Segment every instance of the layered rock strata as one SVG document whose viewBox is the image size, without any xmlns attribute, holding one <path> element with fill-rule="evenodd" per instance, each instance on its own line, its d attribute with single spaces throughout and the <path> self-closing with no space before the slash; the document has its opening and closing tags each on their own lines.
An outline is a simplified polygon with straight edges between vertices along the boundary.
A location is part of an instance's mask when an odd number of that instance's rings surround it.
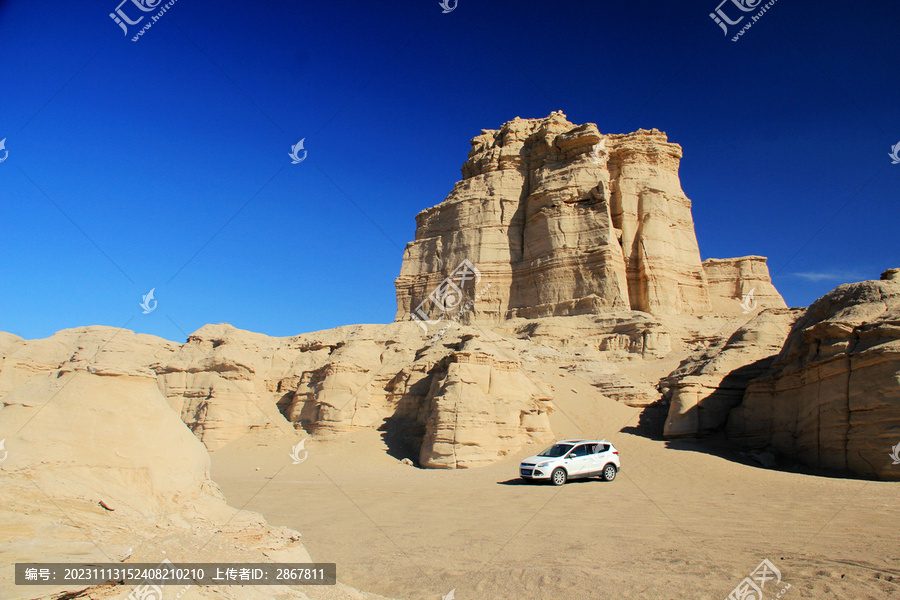
<svg viewBox="0 0 900 600">
<path fill-rule="evenodd" d="M 493 345 L 470 340 L 448 357 L 446 366 L 432 382 L 424 412 L 426 433 L 422 446 L 420 464 L 425 467 L 448 468 L 480 466 L 519 449 L 529 438 L 543 443 L 554 440 L 547 416 L 552 409 L 551 393 L 547 385 L 535 383 L 535 379 L 524 374 L 521 361 L 501 355 Z"/>
<path fill-rule="evenodd" d="M 134 379 L 152 383 L 178 417 L 210 451 L 218 449 L 253 431 L 265 431 L 274 436 L 293 437 L 298 429 L 319 435 L 341 433 L 365 427 L 386 430 L 401 447 L 396 449 L 429 467 L 463 468 L 487 464 L 532 442 L 543 442 L 553 438 L 547 415 L 552 408 L 549 391 L 539 378 L 522 372 L 519 356 L 527 342 L 508 340 L 494 333 L 457 326 L 435 342 L 424 338 L 413 322 L 383 325 L 350 326 L 288 338 L 274 338 L 221 324 L 202 327 L 182 345 L 113 328 L 95 327 L 67 330 L 45 340 L 26 341 L 7 334 L 0 338 L 0 395 L 20 388 L 36 373 L 67 375 L 73 373 Z"/>
<path fill-rule="evenodd" d="M 749 383 L 741 405 L 731 411 L 727 425 L 728 437 L 742 446 L 754 448 L 768 447 L 815 467 L 853 471 L 858 474 L 900 480 L 900 471 L 889 456 L 893 447 L 900 442 L 900 270 L 893 269 L 884 273 L 881 280 L 842 285 L 818 300 L 795 323 L 782 349 L 769 369 L 760 377 Z"/>
<path fill-rule="evenodd" d="M 702 264 L 708 281 L 710 298 L 713 309 L 718 312 L 731 313 L 742 312 L 746 314 L 755 313 L 768 308 L 786 308 L 785 302 L 771 281 L 766 258 L 761 256 L 748 256 L 739 258 L 719 259 L 707 259 Z"/>
<path fill-rule="evenodd" d="M 626 135 L 602 135 L 594 124 L 574 125 L 559 111 L 543 119 L 514 119 L 497 130 L 485 130 L 472 140 L 472 148 L 462 170 L 462 179 L 443 202 L 418 214 L 415 240 L 407 245 L 400 275 L 396 281 L 398 308 L 396 320 L 435 320 L 462 312 L 463 322 L 497 322 L 516 317 L 530 318 L 627 310 L 642 311 L 653 315 L 706 314 L 711 311 L 711 292 L 698 247 L 691 214 L 691 203 L 682 190 L 677 172 L 683 149 L 657 130 L 642 130 Z M 711 265 L 717 279 L 714 294 L 733 293 L 760 281 L 759 306 L 785 306 L 768 281 L 767 273 L 755 256 L 727 265 Z M 475 268 L 469 277 L 459 275 L 461 264 Z M 483 281 L 490 282 L 490 290 L 479 294 Z"/>
<path fill-rule="evenodd" d="M 664 436 L 668 438 L 691 437 L 708 435 L 724 426 L 731 410 L 740 403 L 749 382 L 760 375 L 769 367 L 784 343 L 793 324 L 801 313 L 801 309 L 767 309 L 740 328 L 726 340 L 716 343 L 683 361 L 679 368 L 660 381 L 659 386 L 664 398 L 669 401 L 669 412 L 664 428 Z"/>
</svg>

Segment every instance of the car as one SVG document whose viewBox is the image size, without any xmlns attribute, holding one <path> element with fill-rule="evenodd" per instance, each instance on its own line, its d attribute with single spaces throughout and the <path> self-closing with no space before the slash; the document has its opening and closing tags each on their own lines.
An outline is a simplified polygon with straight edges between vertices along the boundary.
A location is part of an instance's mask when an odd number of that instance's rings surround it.
<svg viewBox="0 0 900 600">
<path fill-rule="evenodd" d="M 520 463 L 520 478 L 527 481 L 538 480 L 548 480 L 556 486 L 565 484 L 568 480 L 592 477 L 599 477 L 606 481 L 613 481 L 620 469 L 619 453 L 612 444 L 604 440 L 570 439 L 559 441 L 539 454 L 525 459 Z"/>
</svg>

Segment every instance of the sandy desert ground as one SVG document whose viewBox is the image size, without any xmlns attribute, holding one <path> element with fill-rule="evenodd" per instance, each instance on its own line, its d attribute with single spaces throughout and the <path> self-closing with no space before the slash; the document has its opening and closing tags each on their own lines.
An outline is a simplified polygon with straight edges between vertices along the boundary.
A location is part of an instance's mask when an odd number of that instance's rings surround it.
<svg viewBox="0 0 900 600">
<path fill-rule="evenodd" d="M 270 523 L 298 529 L 313 560 L 337 563 L 339 580 L 351 586 L 395 598 L 438 599 L 454 590 L 458 600 L 647 598 L 668 599 L 723 599 L 767 557 L 782 573 L 781 585 L 767 588 L 767 597 L 878 599 L 900 598 L 900 515 L 896 483 L 812 475 L 793 465 L 769 470 L 731 450 L 716 451 L 715 443 L 666 442 L 648 437 L 648 427 L 638 426 L 640 411 L 603 398 L 591 386 L 561 372 L 538 369 L 558 393 L 552 426 L 560 437 L 602 437 L 614 443 L 621 452 L 622 469 L 616 481 L 582 480 L 561 487 L 522 483 L 517 477 L 518 460 L 541 449 L 512 456 L 485 468 L 462 470 L 425 470 L 402 464 L 398 453 L 389 454 L 382 434 L 365 430 L 334 438 L 307 437 L 308 459 L 295 466 L 289 457 L 290 443 L 250 435 L 212 454 L 213 474 L 231 505 L 261 512 Z M 592 432 L 579 427 L 589 422 L 597 425 Z"/>
</svg>

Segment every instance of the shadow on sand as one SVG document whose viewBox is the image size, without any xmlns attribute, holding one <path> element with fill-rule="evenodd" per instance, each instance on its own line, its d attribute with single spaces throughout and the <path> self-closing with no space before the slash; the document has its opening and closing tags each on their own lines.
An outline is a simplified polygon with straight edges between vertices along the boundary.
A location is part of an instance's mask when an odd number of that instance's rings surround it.
<svg viewBox="0 0 900 600">
<path fill-rule="evenodd" d="M 542 486 L 555 487 L 547 480 L 524 480 L 520 478 L 515 478 L 497 482 L 498 485 L 517 486 Z M 604 483 L 600 479 L 596 477 L 589 478 L 569 479 L 565 485 L 593 483 Z"/>
</svg>

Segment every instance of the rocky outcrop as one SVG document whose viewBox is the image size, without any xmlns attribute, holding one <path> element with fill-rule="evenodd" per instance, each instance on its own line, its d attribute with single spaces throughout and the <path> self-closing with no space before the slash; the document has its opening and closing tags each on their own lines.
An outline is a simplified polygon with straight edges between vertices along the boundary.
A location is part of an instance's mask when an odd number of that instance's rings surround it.
<svg viewBox="0 0 900 600">
<path fill-rule="evenodd" d="M 723 259 L 708 259 L 702 263 L 709 286 L 710 301 L 717 312 L 733 313 L 740 312 L 746 314 L 756 313 L 765 308 L 787 308 L 784 300 L 771 281 L 765 257 L 759 256 L 746 256 L 746 257 Z"/>
<path fill-rule="evenodd" d="M 101 376 L 118 376 L 155 379 L 155 372 L 150 366 L 160 361 L 165 361 L 177 351 L 179 344 L 161 338 L 110 327 L 94 326 L 61 330 L 48 339 L 26 340 L 7 333 L 0 334 L 0 397 L 19 387 L 34 375 L 51 372 L 63 375 L 71 373 L 89 373 Z"/>
<path fill-rule="evenodd" d="M 443 202 L 418 214 L 415 240 L 407 245 L 400 275 L 396 281 L 398 308 L 396 320 L 437 320 L 454 314 L 466 322 L 498 322 L 517 317 L 527 318 L 634 310 L 654 315 L 705 314 L 711 311 L 709 286 L 695 236 L 689 201 L 680 187 L 678 169 L 683 150 L 658 130 L 644 130 L 624 135 L 602 135 L 594 124 L 574 125 L 559 111 L 543 119 L 516 119 L 474 138 L 468 160 L 462 167 L 463 178 Z M 767 275 L 753 256 L 730 270 L 733 281 L 726 280 L 725 268 L 716 268 L 716 295 L 760 280 L 760 305 L 781 299 L 761 291 Z"/>
<path fill-rule="evenodd" d="M 668 356 L 680 341 L 680 336 L 672 332 L 658 320 L 645 313 L 626 311 L 601 315 L 587 315 L 533 319 L 516 319 L 505 322 L 497 331 L 540 344 L 542 348 L 558 350 L 555 354 L 541 356 L 542 361 L 559 364 L 569 372 L 594 386 L 605 396 L 631 406 L 644 407 L 659 399 L 659 392 L 642 377 L 627 376 L 623 371 L 624 363 L 635 361 L 653 362 Z"/>
<path fill-rule="evenodd" d="M 487 464 L 522 447 L 527 442 L 542 442 L 553 438 L 546 415 L 551 409 L 550 396 L 540 379 L 524 373 L 512 343 L 495 334 L 465 327 L 449 331 L 435 345 L 422 340 L 418 328 L 410 323 L 396 323 L 389 326 L 369 329 L 334 353 L 322 368 L 302 374 L 293 398 L 285 411 L 286 417 L 314 433 L 339 433 L 366 426 L 383 429 L 400 446 L 399 450 L 415 456 L 421 466 L 437 468 L 467 468 Z"/>
<path fill-rule="evenodd" d="M 517 450 L 527 442 L 542 442 L 552 437 L 547 418 L 551 398 L 539 377 L 524 374 L 518 357 L 531 342 L 507 340 L 498 334 L 459 325 L 435 339 L 423 338 L 418 325 L 408 323 L 350 326 L 288 338 L 276 338 L 237 329 L 227 324 L 207 325 L 190 336 L 184 345 L 105 326 L 67 330 L 45 340 L 26 341 L 8 334 L 0 339 L 0 395 L 19 389 L 35 375 L 80 373 L 100 377 L 120 377 L 153 385 L 184 424 L 209 450 L 217 450 L 249 433 L 263 430 L 271 436 L 291 438 L 298 428 L 317 435 L 339 434 L 366 427 L 387 431 L 395 449 L 429 467 L 462 468 L 486 464 Z"/>
<path fill-rule="evenodd" d="M 551 393 L 546 385 L 539 385 L 522 371 L 521 361 L 505 356 L 492 344 L 486 344 L 476 339 L 465 339 L 461 348 L 448 356 L 446 367 L 434 380 L 428 394 L 425 414 L 425 435 L 421 450 L 420 464 L 427 467 L 446 468 L 472 467 L 490 463 L 496 458 L 518 451 L 528 441 L 544 443 L 555 439 L 547 417 L 552 408 Z"/>
<path fill-rule="evenodd" d="M 795 323 L 781 351 L 765 374 L 749 384 L 740 406 L 731 411 L 727 425 L 728 437 L 737 443 L 752 448 L 768 447 L 815 467 L 853 471 L 861 475 L 900 480 L 900 471 L 888 455 L 900 439 L 900 270 L 892 269 L 884 274 L 881 280 L 842 285 L 815 302 Z"/>
<path fill-rule="evenodd" d="M 672 334 L 660 321 L 644 313 L 627 312 L 571 317 L 551 317 L 539 319 L 518 319 L 509 321 L 496 329 L 566 351 L 589 350 L 596 352 L 596 358 L 616 362 L 637 359 L 651 359 L 664 357 L 672 351 Z"/>
<path fill-rule="evenodd" d="M 669 404 L 668 416 L 664 428 L 664 437 L 670 438 L 705 436 L 723 427 L 731 410 L 741 402 L 748 383 L 768 368 L 781 348 L 793 324 L 800 315 L 801 309 L 767 309 L 740 328 L 729 338 L 716 343 L 683 361 L 679 368 L 660 381 L 659 387 Z"/>
<path fill-rule="evenodd" d="M 293 434 L 294 428 L 279 412 L 278 405 L 286 394 L 293 393 L 292 378 L 306 366 L 312 368 L 310 359 L 317 355 L 302 349 L 303 341 L 295 338 L 280 339 L 240 330 L 225 324 L 206 325 L 189 337 L 171 357 L 156 364 L 154 368 L 159 377 L 159 386 L 171 406 L 194 433 L 211 450 L 217 450 L 250 431 L 267 430 L 275 434 Z"/>
<path fill-rule="evenodd" d="M 175 562 L 311 562 L 297 531 L 269 525 L 259 514 L 229 507 L 209 475 L 210 461 L 206 449 L 182 422 L 161 393 L 151 363 L 172 355 L 178 344 L 105 326 L 66 330 L 46 340 L 25 341 L 10 335 L 1 338 L 0 438 L 5 445 L 0 462 L 0 520 L 3 532 L 0 559 L 6 565 L 22 562 L 160 562 L 166 557 Z M 125 597 L 128 588 L 71 584 L 53 587 L 15 586 L 11 568 L 0 574 L 0 597 L 12 599 L 74 597 Z M 217 589 L 196 586 L 172 591 L 185 599 L 222 597 Z M 280 587 L 279 598 L 300 600 L 325 597 L 316 590 Z M 241 599 L 271 598 L 267 590 L 243 589 Z M 374 598 L 337 584 L 349 597 Z"/>
<path fill-rule="evenodd" d="M 670 370 L 693 343 L 703 345 L 707 335 L 742 319 L 736 295 L 756 292 L 756 306 L 783 305 L 760 256 L 701 262 L 688 200 L 677 177 L 682 150 L 657 129 L 621 135 L 601 134 L 594 124 L 575 125 L 556 111 L 544 119 L 516 119 L 476 137 L 459 181 L 445 201 L 418 214 L 416 239 L 408 245 L 397 282 L 398 322 L 385 326 L 350 326 L 292 337 L 274 338 L 221 325 L 206 325 L 180 344 L 105 328 L 72 329 L 46 340 L 28 342 L 7 334 L 0 336 L 0 392 L 17 388 L 33 371 L 152 378 L 172 409 L 208 449 L 217 450 L 254 430 L 291 437 L 298 428 L 317 435 L 339 434 L 361 428 L 382 428 L 405 447 L 399 452 L 433 467 L 463 467 L 484 464 L 551 435 L 547 421 L 550 398 L 538 376 L 523 376 L 522 362 L 539 355 L 595 386 L 602 394 L 636 407 L 655 403 L 660 394 L 649 383 Z M 712 306 L 728 300 L 725 310 Z"/>
</svg>

